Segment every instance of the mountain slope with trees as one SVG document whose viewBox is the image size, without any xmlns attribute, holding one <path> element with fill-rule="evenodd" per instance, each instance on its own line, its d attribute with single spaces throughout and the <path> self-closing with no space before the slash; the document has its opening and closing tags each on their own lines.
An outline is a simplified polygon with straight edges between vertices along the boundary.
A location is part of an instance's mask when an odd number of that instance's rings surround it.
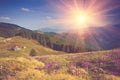
<svg viewBox="0 0 120 80">
<path fill-rule="evenodd" d="M 36 56 L 47 55 L 51 55 L 66 54 L 64 52 L 56 51 L 49 48 L 47 48 L 41 45 L 36 41 L 31 39 L 28 39 L 17 36 L 9 38 L 4 38 L 0 37 L 0 55 L 1 59 L 3 57 L 24 57 L 29 56 L 27 57 L 32 56 Z"/>
<path fill-rule="evenodd" d="M 80 34 L 70 32 L 66 33 L 61 33 L 57 34 L 59 33 L 49 32 L 42 32 L 34 31 L 27 29 L 21 27 L 17 25 L 8 23 L 0 23 L 0 36 L 3 37 L 7 38 L 16 36 L 20 36 L 24 38 L 33 39 L 37 41 L 42 45 L 49 48 L 60 51 L 69 52 L 69 53 L 84 52 L 89 51 L 104 50 L 111 49 L 120 47 L 120 34 L 119 30 L 120 32 L 120 27 L 119 27 L 120 25 L 115 25 L 111 27 L 103 27 L 89 28 L 87 31 L 86 30 L 84 35 L 78 35 Z M 84 36 L 84 39 L 82 39 L 82 36 Z"/>
</svg>

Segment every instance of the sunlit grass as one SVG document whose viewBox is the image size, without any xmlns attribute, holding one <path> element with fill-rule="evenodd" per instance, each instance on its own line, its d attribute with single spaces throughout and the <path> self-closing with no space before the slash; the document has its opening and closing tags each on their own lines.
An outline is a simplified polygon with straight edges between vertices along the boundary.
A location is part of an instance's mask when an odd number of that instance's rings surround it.
<svg viewBox="0 0 120 80">
<path fill-rule="evenodd" d="M 12 39 L 7 41 L 6 42 L 7 38 L 2 38 L 1 36 L 0 41 L 0 45 L 1 43 L 0 48 L 0 57 L 16 57 L 25 56 L 29 56 L 30 53 L 33 48 L 36 52 L 36 56 L 45 55 L 51 55 L 56 54 L 54 55 L 61 54 L 66 54 L 63 52 L 61 52 L 53 50 L 49 48 L 47 48 L 41 45 L 36 41 L 27 39 L 20 37 L 16 37 L 10 38 Z M 13 47 L 17 46 L 21 49 L 19 50 L 13 51 L 12 48 L 15 48 Z M 27 48 L 22 48 L 25 47 Z"/>
<path fill-rule="evenodd" d="M 8 76 L 6 77 L 10 79 L 8 80 L 62 80 L 60 79 L 67 80 L 118 80 L 120 79 L 119 68 L 119 52 L 120 50 L 118 49 L 119 50 L 102 51 L 96 52 L 80 53 L 76 54 L 52 55 L 43 56 L 29 57 L 25 57 L 7 58 L 0 58 L 0 77 L 4 78 L 4 76 Z"/>
</svg>

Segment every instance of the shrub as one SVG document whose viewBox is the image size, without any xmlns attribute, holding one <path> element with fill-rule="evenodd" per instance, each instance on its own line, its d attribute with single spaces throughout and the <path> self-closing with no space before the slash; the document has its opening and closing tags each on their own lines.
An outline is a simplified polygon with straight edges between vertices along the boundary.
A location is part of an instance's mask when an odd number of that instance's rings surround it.
<svg viewBox="0 0 120 80">
<path fill-rule="evenodd" d="M 30 52 L 30 56 L 36 56 L 37 54 L 37 53 L 33 48 Z"/>
</svg>

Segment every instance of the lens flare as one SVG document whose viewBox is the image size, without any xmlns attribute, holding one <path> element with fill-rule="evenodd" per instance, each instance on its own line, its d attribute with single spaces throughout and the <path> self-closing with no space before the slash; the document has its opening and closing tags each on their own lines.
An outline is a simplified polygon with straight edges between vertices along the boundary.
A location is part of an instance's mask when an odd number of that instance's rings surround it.
<svg viewBox="0 0 120 80">
<path fill-rule="evenodd" d="M 103 45 L 99 44 L 107 41 L 103 41 L 103 38 L 108 38 L 109 36 L 110 35 L 106 33 L 103 31 L 115 33 L 116 35 L 120 35 L 118 31 L 117 33 L 119 34 L 116 34 L 116 31 L 113 31 L 112 28 L 108 27 L 109 25 L 110 27 L 113 20 L 111 19 L 117 15 L 114 14 L 109 12 L 115 9 L 119 8 L 119 4 L 115 3 L 111 0 L 56 0 L 55 4 L 54 5 L 55 10 L 57 10 L 58 14 L 59 14 L 56 21 L 59 23 L 60 28 L 69 30 L 68 31 L 68 33 L 66 39 L 69 43 L 69 40 L 73 39 L 75 43 L 73 44 L 76 45 L 80 45 L 81 50 L 86 51 L 88 51 L 88 47 L 92 48 L 93 51 L 96 48 L 100 50 Z M 103 27 L 102 29 L 100 28 Z"/>
<path fill-rule="evenodd" d="M 84 12 L 77 14 L 73 16 L 73 21 L 75 25 L 76 23 L 76 26 L 84 26 L 84 27 L 88 25 L 90 20 L 91 20 L 90 17 L 91 16 L 89 16 Z"/>
<path fill-rule="evenodd" d="M 109 0 L 60 0 L 60 2 L 58 1 L 53 5 L 55 5 L 54 7 L 60 14 L 58 20 L 63 27 L 64 25 L 64 28 L 69 26 L 69 29 L 78 29 L 90 27 L 99 27 L 111 24 L 112 18 L 115 15 L 113 14 L 108 14 L 109 11 L 113 10 L 113 9 L 118 7 L 117 5 L 115 6 L 109 6 L 113 4 L 109 2 L 112 2 Z"/>
</svg>

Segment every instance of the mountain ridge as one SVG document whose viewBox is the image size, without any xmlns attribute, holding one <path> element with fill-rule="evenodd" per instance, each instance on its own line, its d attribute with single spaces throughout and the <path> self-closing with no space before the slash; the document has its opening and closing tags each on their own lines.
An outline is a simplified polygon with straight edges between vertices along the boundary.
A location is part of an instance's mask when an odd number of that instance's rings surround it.
<svg viewBox="0 0 120 80">
<path fill-rule="evenodd" d="M 62 33 L 48 32 L 44 32 L 40 33 L 36 31 L 34 31 L 24 28 L 21 27 L 13 24 L 6 23 L 2 23 L 2 26 L 0 22 L 0 37 L 5 37 L 10 38 L 8 37 L 20 36 L 24 38 L 33 39 L 37 41 L 42 45 L 49 48 L 59 51 L 62 51 L 70 53 L 86 52 L 88 51 L 105 50 L 112 49 L 120 47 L 120 40 L 119 35 L 120 37 L 120 32 L 119 32 L 120 30 L 119 25 L 115 26 L 105 27 L 93 28 L 88 29 L 85 33 L 84 31 L 85 34 L 81 35 L 74 33 L 71 32 L 67 33 Z M 9 27 L 7 28 L 3 27 L 5 26 Z M 82 39 L 83 38 L 85 39 Z"/>
</svg>

